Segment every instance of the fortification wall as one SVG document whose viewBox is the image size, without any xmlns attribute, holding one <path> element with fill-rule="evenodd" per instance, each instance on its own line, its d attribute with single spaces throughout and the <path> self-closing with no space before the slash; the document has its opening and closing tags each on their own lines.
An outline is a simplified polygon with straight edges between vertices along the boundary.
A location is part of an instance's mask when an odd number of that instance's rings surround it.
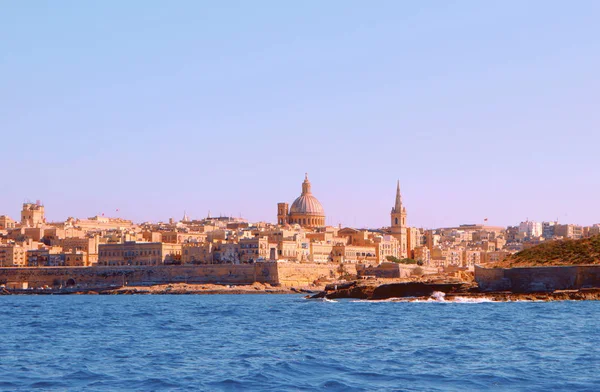
<svg viewBox="0 0 600 392">
<path fill-rule="evenodd" d="M 316 280 L 330 280 L 338 278 L 341 273 L 356 274 L 356 266 L 352 264 L 345 264 L 342 271 L 339 264 L 326 264 L 310 263 L 304 264 L 267 262 L 261 263 L 236 265 L 228 264 L 167 266 L 75 267 L 4 268 L 0 268 L 0 284 L 8 284 L 14 287 L 20 286 L 25 282 L 29 288 L 51 287 L 71 285 L 81 287 L 105 287 L 127 285 L 143 285 L 175 283 L 251 284 L 257 282 L 290 287 L 304 287 L 312 285 Z"/>
<path fill-rule="evenodd" d="M 510 290 L 511 284 L 509 280 L 504 278 L 504 269 L 488 268 L 483 268 L 476 265 L 474 268 L 474 277 L 479 286 L 480 290 L 487 291 L 503 291 Z"/>
<path fill-rule="evenodd" d="M 414 265 L 407 265 L 395 263 L 382 263 L 382 264 L 375 266 L 361 264 L 357 266 L 357 273 L 359 277 L 370 276 L 374 276 L 378 278 L 383 278 L 394 279 L 415 277 L 415 270 L 421 275 L 435 274 L 438 273 L 438 269 L 433 267 L 429 267 Z"/>
<path fill-rule="evenodd" d="M 283 286 L 292 287 L 305 287 L 309 286 L 318 280 L 323 281 L 330 281 L 336 279 L 343 274 L 347 274 L 356 275 L 356 264 L 344 264 L 341 269 L 339 264 L 329 263 L 304 263 L 300 264 L 294 263 L 277 263 L 277 274 L 279 283 Z"/>
<path fill-rule="evenodd" d="M 139 285 L 169 283 L 212 283 L 235 284 L 251 284 L 255 282 L 278 284 L 278 272 L 276 263 L 257 263 L 255 264 L 233 265 L 229 264 L 186 266 L 151 266 L 105 267 L 51 267 L 29 268 L 0 268 L 0 284 L 15 283 L 27 283 L 30 288 L 34 288 L 46 286 L 75 285 L 82 287 L 102 287 L 116 285 L 122 285 L 126 282 L 130 285 Z"/>
<path fill-rule="evenodd" d="M 585 265 L 581 266 L 566 266 L 494 269 L 483 268 L 478 266 L 475 267 L 475 279 L 482 291 L 509 291 L 523 293 L 529 292 L 562 290 L 586 288 L 593 287 L 600 287 L 600 265 Z"/>
</svg>

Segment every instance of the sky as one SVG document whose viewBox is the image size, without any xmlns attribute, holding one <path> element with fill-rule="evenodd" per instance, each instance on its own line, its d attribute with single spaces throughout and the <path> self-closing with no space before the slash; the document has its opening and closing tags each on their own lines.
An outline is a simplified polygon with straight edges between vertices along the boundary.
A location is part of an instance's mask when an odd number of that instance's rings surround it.
<svg viewBox="0 0 600 392">
<path fill-rule="evenodd" d="M 598 158 L 600 139 L 600 2 L 594 0 L 564 1 L 396 1 L 313 0 L 301 1 L 158 1 L 144 0 L 88 2 L 60 1 L 0 1 L 0 213 L 17 219 L 23 201 L 42 199 L 48 221 L 102 214 L 132 219 L 137 222 L 181 219 L 184 209 L 191 218 L 204 218 L 207 214 L 241 216 L 252 221 L 276 221 L 276 202 L 292 202 L 300 193 L 304 174 L 308 172 L 314 194 L 324 206 L 328 224 L 358 227 L 387 226 L 395 198 L 396 180 L 400 180 L 409 226 L 431 228 L 473 223 L 507 226 L 527 220 L 556 220 L 587 225 L 600 222 Z"/>
</svg>

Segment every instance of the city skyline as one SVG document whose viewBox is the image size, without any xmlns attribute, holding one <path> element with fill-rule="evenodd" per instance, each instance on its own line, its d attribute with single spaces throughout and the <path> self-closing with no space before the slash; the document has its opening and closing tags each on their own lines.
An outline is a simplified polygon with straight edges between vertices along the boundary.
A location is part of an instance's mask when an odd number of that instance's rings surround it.
<svg viewBox="0 0 600 392">
<path fill-rule="evenodd" d="M 200 220 L 210 217 L 222 217 L 243 218 L 249 222 L 279 223 L 277 217 L 277 210 L 274 208 L 272 216 L 264 219 L 250 219 L 247 215 L 242 212 L 237 213 L 230 213 L 208 209 L 205 214 L 196 214 L 193 209 L 184 209 L 180 211 L 180 215 L 173 214 L 164 218 L 155 219 L 137 220 L 128 215 L 127 212 L 118 207 L 108 210 L 79 216 L 71 214 L 59 219 L 52 218 L 57 214 L 52 214 L 52 209 L 45 211 L 49 222 L 57 222 L 64 221 L 70 218 L 83 219 L 98 216 L 126 219 L 136 223 L 150 223 L 167 222 L 172 219 L 176 222 L 182 220 L 183 217 L 187 217 L 192 220 Z M 506 224 L 498 224 L 486 216 L 478 220 L 450 222 L 444 225 L 430 226 L 426 226 L 415 224 L 411 221 L 410 217 L 413 212 L 409 207 L 410 214 L 408 220 L 408 225 L 415 227 L 426 229 L 435 229 L 451 227 L 457 227 L 461 225 L 478 224 L 483 224 L 491 226 L 500 226 L 504 227 L 517 226 L 521 223 L 526 222 L 553 222 L 573 224 L 590 225 L 598 224 L 597 220 L 586 223 L 575 222 L 562 220 L 558 217 L 547 219 L 533 219 L 528 216 L 518 221 Z M 389 217 L 389 207 L 383 218 L 385 222 L 379 225 L 365 226 L 346 224 L 342 221 L 334 222 L 336 219 L 329 216 L 328 210 L 326 210 L 325 222 L 327 226 L 338 226 L 368 229 L 376 229 L 390 226 Z M 23 199 L 22 203 L 37 203 L 45 206 L 44 200 L 39 199 Z M 18 217 L 19 213 L 12 214 L 0 211 L 0 215 L 14 216 Z M 400 180 L 397 180 L 397 190 L 400 190 Z M 286 202 L 291 202 L 294 198 L 287 198 Z M 394 207 L 395 201 L 391 201 L 390 206 Z M 308 173 L 305 173 L 305 180 L 308 179 Z M 402 199 L 404 199 L 404 193 L 402 193 Z M 403 200 L 402 204 L 407 207 Z M 396 201 L 398 196 L 396 193 Z"/>
<path fill-rule="evenodd" d="M 600 0 L 404 1 L 395 0 L 255 1 L 160 0 L 42 1 L 0 1 L 0 295 L 3 339 L 0 390 L 380 390 L 594 390 L 599 386 L 600 336 L 593 320 L 600 300 L 600 179 L 597 162 L 600 134 Z"/>
<path fill-rule="evenodd" d="M 554 220 L 589 225 L 600 221 L 594 210 L 600 183 L 595 167 L 596 145 L 600 144 L 598 103 L 600 56 L 597 46 L 599 3 L 586 0 L 568 5 L 558 1 L 422 4 L 381 1 L 377 7 L 361 2 L 342 2 L 283 4 L 272 1 L 230 5 L 185 1 L 169 7 L 151 2 L 110 3 L 33 6 L 22 2 L 3 5 L 0 25 L 2 60 L 0 98 L 1 149 L 5 166 L 0 203 L 3 213 L 14 214 L 25 198 L 44 200 L 51 220 L 109 214 L 119 208 L 121 215 L 136 221 L 155 221 L 181 217 L 184 211 L 198 218 L 209 212 L 243 216 L 252 221 L 274 221 L 274 202 L 293 199 L 303 173 L 310 172 L 314 188 L 328 214 L 328 224 L 358 227 L 386 226 L 397 177 L 401 183 L 411 226 L 440 227 L 479 222 L 505 226 L 525 220 Z"/>
</svg>

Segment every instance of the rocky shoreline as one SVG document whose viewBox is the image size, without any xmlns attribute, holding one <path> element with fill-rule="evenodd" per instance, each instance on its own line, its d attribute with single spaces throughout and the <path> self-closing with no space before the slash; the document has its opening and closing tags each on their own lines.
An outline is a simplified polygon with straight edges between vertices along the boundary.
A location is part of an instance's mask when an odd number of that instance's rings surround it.
<svg viewBox="0 0 600 392">
<path fill-rule="evenodd" d="M 355 299 L 371 301 L 400 301 L 404 302 L 421 301 L 468 302 L 550 301 L 579 300 L 600 300 L 600 288 L 590 288 L 575 290 L 558 290 L 550 292 L 537 292 L 519 293 L 507 291 L 485 292 L 480 291 L 476 283 L 446 280 L 436 281 L 389 281 L 355 281 L 334 283 L 319 287 L 298 289 L 292 287 L 272 286 L 268 284 L 256 283 L 249 285 L 191 284 L 178 283 L 143 286 L 130 286 L 103 288 L 75 288 L 12 290 L 1 288 L 0 295 L 204 295 L 227 294 L 305 294 L 307 299 Z"/>
<path fill-rule="evenodd" d="M 196 284 L 174 283 L 172 284 L 164 284 L 145 286 L 129 286 L 102 288 L 76 288 L 16 290 L 0 289 L 0 295 L 192 295 L 225 294 L 286 294 L 313 293 L 322 288 L 322 286 L 311 290 L 273 286 L 268 284 L 256 283 L 249 285 Z"/>
<path fill-rule="evenodd" d="M 496 302 L 525 301 L 553 301 L 576 300 L 600 300 L 600 288 L 590 288 L 575 290 L 558 290 L 550 292 L 538 292 L 518 293 L 506 291 L 498 292 L 481 292 L 475 283 L 469 282 L 406 282 L 386 283 L 368 282 L 354 281 L 327 285 L 323 291 L 305 298 L 314 299 L 327 299 L 331 300 L 345 298 L 376 301 L 385 300 L 412 301 L 443 301 L 466 302 L 481 302 L 485 301 Z"/>
</svg>

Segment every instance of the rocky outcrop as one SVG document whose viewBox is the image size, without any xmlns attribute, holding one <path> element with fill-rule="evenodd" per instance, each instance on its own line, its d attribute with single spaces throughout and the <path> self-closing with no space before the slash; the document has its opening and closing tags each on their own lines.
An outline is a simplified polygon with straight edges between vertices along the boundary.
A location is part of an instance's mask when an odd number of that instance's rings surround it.
<svg viewBox="0 0 600 392">
<path fill-rule="evenodd" d="M 480 291 L 476 284 L 461 282 L 404 282 L 390 283 L 366 282 L 354 281 L 327 285 L 325 290 L 307 298 L 316 299 L 320 298 L 333 299 L 347 298 L 369 300 L 380 300 L 395 299 L 407 301 L 424 300 L 449 301 L 463 302 L 486 301 L 502 302 L 507 301 L 549 301 L 572 300 L 600 300 L 600 288 L 594 288 L 574 290 L 567 290 L 545 291 L 524 293 L 507 291 L 485 292 Z"/>
<path fill-rule="evenodd" d="M 471 284 L 461 282 L 457 283 L 439 283 L 417 282 L 403 282 L 384 284 L 380 284 L 376 282 L 370 282 L 364 283 L 355 281 L 346 283 L 332 284 L 326 286 L 325 291 L 318 293 L 310 298 L 325 298 L 329 299 L 344 298 L 350 298 L 376 300 L 393 298 L 416 297 L 430 297 L 434 292 L 449 293 L 467 293 L 471 287 Z"/>
</svg>

